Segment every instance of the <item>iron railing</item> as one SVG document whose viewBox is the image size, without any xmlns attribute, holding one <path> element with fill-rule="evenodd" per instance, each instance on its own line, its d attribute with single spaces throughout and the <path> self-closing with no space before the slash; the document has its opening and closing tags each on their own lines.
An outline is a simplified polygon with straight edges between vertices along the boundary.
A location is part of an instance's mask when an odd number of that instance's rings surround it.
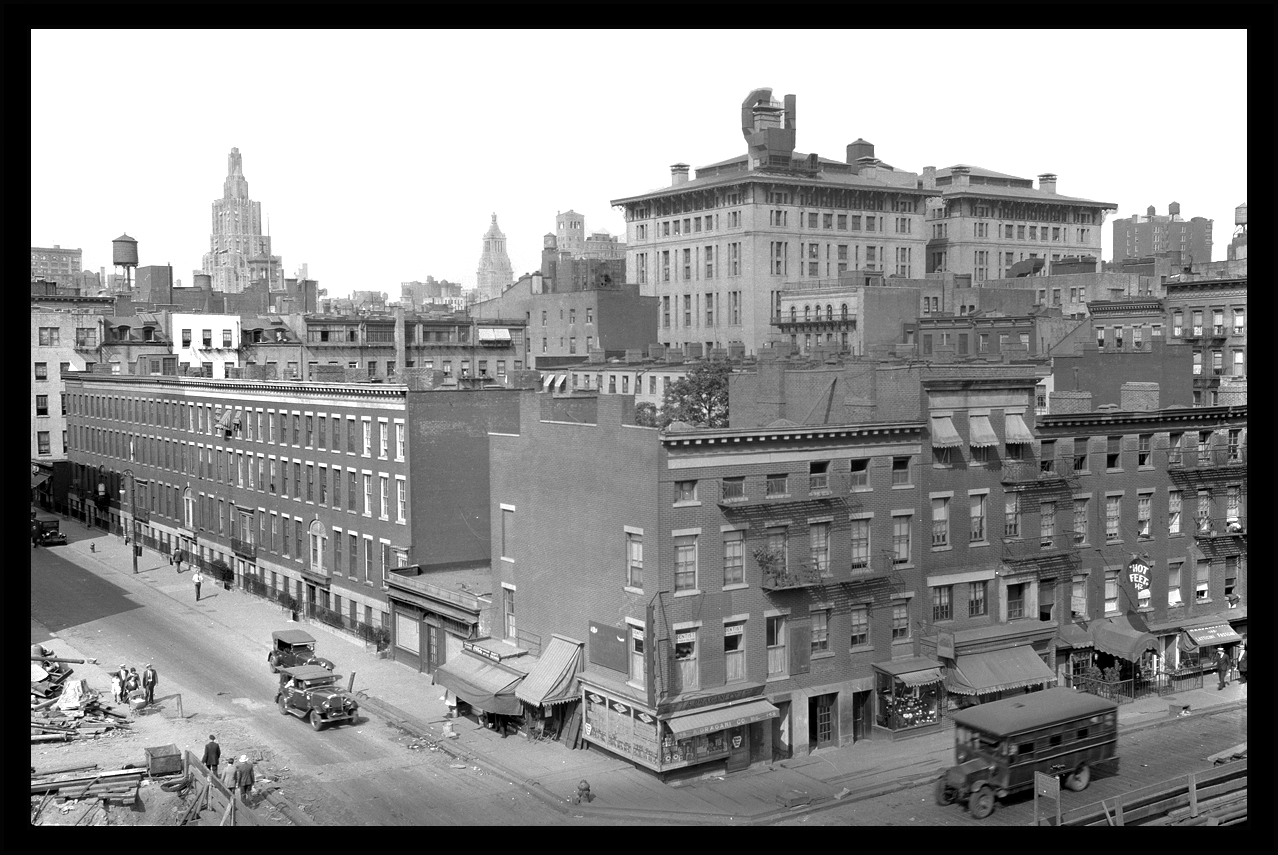
<svg viewBox="0 0 1278 855">
<path fill-rule="evenodd" d="M 1203 679 L 1203 670 L 1183 667 L 1174 671 L 1158 671 L 1145 673 L 1125 680 L 1111 681 L 1072 674 L 1066 681 L 1076 689 L 1112 700 L 1119 704 L 1133 702 L 1142 698 L 1159 696 L 1202 687 Z"/>
</svg>

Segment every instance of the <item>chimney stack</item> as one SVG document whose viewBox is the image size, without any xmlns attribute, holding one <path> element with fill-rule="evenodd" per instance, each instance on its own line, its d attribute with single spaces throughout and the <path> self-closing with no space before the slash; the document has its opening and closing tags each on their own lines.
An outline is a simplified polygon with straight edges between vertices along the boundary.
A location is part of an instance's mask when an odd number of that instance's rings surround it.
<svg viewBox="0 0 1278 855">
<path fill-rule="evenodd" d="M 1092 393 L 1081 391 L 1053 391 L 1050 395 L 1050 404 L 1049 409 L 1052 415 L 1063 414 L 1092 413 Z"/>
<path fill-rule="evenodd" d="M 968 186 L 970 183 L 970 167 L 963 165 L 951 167 L 952 185 L 959 186 Z"/>
<path fill-rule="evenodd" d="M 1120 388 L 1120 409 L 1125 412 L 1150 412 L 1159 410 L 1159 384 L 1148 382 L 1134 382 L 1130 381 L 1122 384 Z"/>
<path fill-rule="evenodd" d="M 689 165 L 685 163 L 676 163 L 671 166 L 672 182 L 672 186 L 677 186 L 686 183 L 689 179 Z"/>
<path fill-rule="evenodd" d="M 1055 194 L 1057 191 L 1057 176 L 1051 172 L 1038 175 L 1039 189 L 1044 192 Z"/>
<path fill-rule="evenodd" d="M 920 187 L 923 189 L 935 189 L 936 185 L 936 166 L 924 166 L 923 169 Z"/>
</svg>

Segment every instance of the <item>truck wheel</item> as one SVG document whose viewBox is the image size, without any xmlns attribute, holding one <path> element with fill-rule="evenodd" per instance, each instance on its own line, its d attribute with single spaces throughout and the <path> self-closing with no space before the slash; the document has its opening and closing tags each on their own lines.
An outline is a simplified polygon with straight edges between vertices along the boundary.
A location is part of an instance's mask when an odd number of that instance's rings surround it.
<svg viewBox="0 0 1278 855">
<path fill-rule="evenodd" d="M 279 710 L 282 715 L 287 715 L 288 712 L 285 700 L 281 695 L 278 699 L 278 704 Z"/>
<path fill-rule="evenodd" d="M 268 654 L 267 660 L 272 674 L 279 672 L 278 671 L 277 665 L 278 661 L 277 655 L 274 651 Z"/>
<path fill-rule="evenodd" d="M 982 786 L 975 790 L 969 799 L 968 805 L 971 815 L 978 820 L 986 818 L 994 811 L 995 803 L 995 796 L 993 790 L 988 786 Z"/>
<path fill-rule="evenodd" d="M 318 713 L 317 711 L 312 710 L 310 714 L 310 723 L 313 729 L 318 732 L 322 730 L 325 724 Z"/>
<path fill-rule="evenodd" d="M 1065 785 L 1069 790 L 1077 792 L 1084 790 L 1088 785 L 1090 781 L 1090 767 L 1085 763 L 1081 763 L 1077 769 L 1067 775 L 1065 781 Z"/>
<path fill-rule="evenodd" d="M 934 791 L 936 803 L 943 806 L 952 804 L 956 799 L 957 793 L 953 787 L 947 783 L 947 775 L 943 773 L 936 781 Z"/>
</svg>

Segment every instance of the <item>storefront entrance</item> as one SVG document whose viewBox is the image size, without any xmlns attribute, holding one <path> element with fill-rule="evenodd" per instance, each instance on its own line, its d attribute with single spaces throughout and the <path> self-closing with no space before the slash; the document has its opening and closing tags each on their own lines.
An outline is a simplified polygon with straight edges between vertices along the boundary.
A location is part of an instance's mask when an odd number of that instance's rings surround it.
<svg viewBox="0 0 1278 855">
<path fill-rule="evenodd" d="M 729 754 L 726 763 L 726 770 L 730 772 L 737 771 L 747 768 L 749 764 L 750 747 L 747 737 L 747 726 L 743 725 L 729 729 L 727 736 Z"/>
<path fill-rule="evenodd" d="M 435 670 L 443 660 L 441 656 L 441 650 L 440 627 L 427 623 L 425 627 L 426 631 L 426 671 L 433 674 Z"/>
<path fill-rule="evenodd" d="M 869 705 L 871 697 L 871 691 L 854 692 L 852 696 L 853 730 L 853 742 L 864 739 L 868 736 L 870 724 L 869 717 Z"/>
<path fill-rule="evenodd" d="M 809 697 L 809 751 L 836 745 L 838 740 L 837 727 L 837 693 Z"/>
<path fill-rule="evenodd" d="M 773 762 L 791 758 L 793 753 L 791 738 L 791 701 L 779 701 L 775 703 L 780 715 L 772 721 L 773 733 Z"/>
</svg>

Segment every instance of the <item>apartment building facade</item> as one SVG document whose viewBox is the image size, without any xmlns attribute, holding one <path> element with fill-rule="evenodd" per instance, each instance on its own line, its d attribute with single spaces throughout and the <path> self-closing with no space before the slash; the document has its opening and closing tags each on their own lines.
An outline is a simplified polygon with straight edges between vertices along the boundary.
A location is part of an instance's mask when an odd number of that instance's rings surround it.
<svg viewBox="0 0 1278 855">
<path fill-rule="evenodd" d="M 1196 277 L 1168 283 L 1165 303 L 1170 341 L 1189 345 L 1192 349 L 1192 371 L 1195 403 L 1210 407 L 1218 402 L 1222 377 L 1241 378 L 1247 375 L 1247 280 L 1246 276 L 1210 279 Z"/>
<path fill-rule="evenodd" d="M 82 249 L 62 249 L 59 244 L 52 247 L 31 247 L 31 281 L 40 280 L 56 283 L 61 286 L 79 286 L 82 282 Z"/>
<path fill-rule="evenodd" d="M 1182 218 L 1179 202 L 1170 202 L 1167 215 L 1157 215 L 1154 206 L 1149 206 L 1145 215 L 1135 214 L 1129 217 L 1116 219 L 1113 223 L 1113 261 L 1147 257 L 1167 253 L 1177 268 L 1195 263 L 1210 262 L 1212 258 L 1212 234 L 1213 220 L 1201 217 L 1194 217 L 1188 220 Z"/>
</svg>

